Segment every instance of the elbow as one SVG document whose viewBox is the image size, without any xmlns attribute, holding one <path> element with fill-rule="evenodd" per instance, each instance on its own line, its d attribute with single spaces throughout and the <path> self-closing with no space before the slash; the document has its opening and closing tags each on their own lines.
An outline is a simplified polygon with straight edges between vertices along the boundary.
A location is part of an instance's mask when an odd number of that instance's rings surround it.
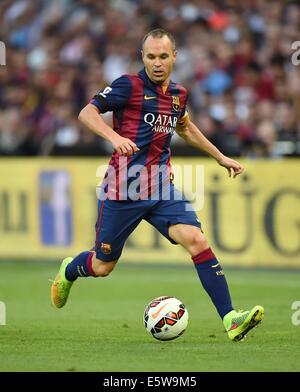
<svg viewBox="0 0 300 392">
<path fill-rule="evenodd" d="M 177 127 L 176 130 L 177 134 L 183 139 L 186 140 L 187 136 L 187 129 L 184 127 Z"/>
<path fill-rule="evenodd" d="M 99 112 L 97 108 L 94 106 L 89 104 L 83 108 L 79 113 L 78 116 L 78 120 L 84 124 L 86 124 L 88 120 L 91 116 L 94 116 L 95 114 L 99 114 Z"/>
<path fill-rule="evenodd" d="M 90 116 L 90 111 L 88 107 L 87 106 L 85 107 L 80 111 L 78 115 L 78 119 L 82 124 L 87 125 L 87 122 Z"/>
</svg>

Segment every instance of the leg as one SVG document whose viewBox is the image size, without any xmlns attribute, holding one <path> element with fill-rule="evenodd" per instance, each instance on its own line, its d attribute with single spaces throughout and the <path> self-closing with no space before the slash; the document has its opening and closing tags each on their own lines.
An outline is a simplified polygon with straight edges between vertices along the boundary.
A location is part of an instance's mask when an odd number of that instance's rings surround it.
<svg viewBox="0 0 300 392">
<path fill-rule="evenodd" d="M 220 316 L 223 320 L 223 324 L 227 332 L 230 339 L 235 341 L 242 340 L 246 333 L 260 322 L 263 318 L 264 310 L 260 305 L 256 306 L 249 311 L 241 312 L 237 312 L 233 310 L 230 296 L 226 280 L 224 274 L 218 261 L 210 248 L 208 243 L 200 228 L 200 224 L 196 214 L 193 210 L 189 202 L 182 197 L 178 197 L 178 191 L 170 186 L 174 191 L 171 196 L 171 200 L 166 200 L 160 201 L 145 219 L 159 230 L 170 242 L 180 244 L 190 253 L 202 285 L 211 298 Z M 172 198 L 175 194 L 177 196 Z"/>
<path fill-rule="evenodd" d="M 98 205 L 98 217 L 96 227 L 96 241 L 95 250 L 82 252 L 74 258 L 70 257 L 63 260 L 58 273 L 51 287 L 51 297 L 52 303 L 55 307 L 60 308 L 64 306 L 68 298 L 70 290 L 75 280 L 80 277 L 104 277 L 109 275 L 114 268 L 121 255 L 125 241 L 141 220 L 144 209 L 135 207 L 134 203 L 122 203 L 115 201 L 105 200 L 107 201 L 100 201 Z"/>
<path fill-rule="evenodd" d="M 200 228 L 194 226 L 182 224 L 179 224 L 170 226 L 169 231 L 169 236 L 176 242 L 184 247 L 191 255 L 201 282 L 204 288 L 209 295 L 217 310 L 221 318 L 223 319 L 225 315 L 232 311 L 233 309 L 227 283 L 224 274 L 218 261 L 209 246 L 208 242 L 205 237 Z"/>
<path fill-rule="evenodd" d="M 237 312 L 232 308 L 230 296 L 228 288 L 224 274 L 216 258 L 209 247 L 208 243 L 200 229 L 193 226 L 179 224 L 170 226 L 169 231 L 169 236 L 176 242 L 182 245 L 191 255 L 198 273 L 199 277 L 204 288 L 211 298 L 219 314 L 222 319 L 229 338 L 234 341 L 239 341 L 243 340 L 247 333 L 261 322 L 264 316 L 264 308 L 258 304 L 249 311 L 244 311 Z"/>
<path fill-rule="evenodd" d="M 199 221 L 195 212 L 190 204 L 175 188 L 171 186 L 170 200 L 160 200 L 145 219 L 154 226 L 167 238 L 173 243 L 181 244 L 191 255 L 203 286 L 211 298 L 219 314 L 222 319 L 228 313 L 233 310 L 228 288 L 225 277 L 218 262 L 201 230 Z"/>
<path fill-rule="evenodd" d="M 74 258 L 69 257 L 63 260 L 59 272 L 54 281 L 51 288 L 51 299 L 52 303 L 55 307 L 60 308 L 64 306 L 68 298 L 70 290 L 74 282 L 79 276 L 84 277 L 90 276 L 99 277 L 104 277 L 109 275 L 118 261 L 104 262 L 96 258 L 96 252 L 83 252 Z"/>
<path fill-rule="evenodd" d="M 115 267 L 117 263 L 117 260 L 108 262 L 97 259 L 95 251 L 92 258 L 92 268 L 95 275 L 96 276 L 101 277 L 105 277 L 109 275 Z"/>
</svg>

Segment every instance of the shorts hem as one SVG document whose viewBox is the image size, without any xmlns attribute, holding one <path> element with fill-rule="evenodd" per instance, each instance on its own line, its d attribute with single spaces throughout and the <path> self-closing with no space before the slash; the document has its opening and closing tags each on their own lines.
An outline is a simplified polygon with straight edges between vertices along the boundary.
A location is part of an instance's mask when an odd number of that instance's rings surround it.
<svg viewBox="0 0 300 392">
<path fill-rule="evenodd" d="M 191 222 L 183 221 L 179 219 L 180 220 L 170 221 L 168 223 L 168 229 L 169 229 L 170 226 L 178 224 L 182 224 L 189 225 L 200 228 L 201 230 L 201 224 L 202 223 L 193 221 Z M 167 235 L 164 236 L 173 244 L 176 245 L 178 245 L 178 243 L 171 239 L 167 233 Z M 168 234 L 168 230 L 167 230 L 167 231 Z"/>
<path fill-rule="evenodd" d="M 121 255 L 117 256 L 115 256 L 110 254 L 104 255 L 106 254 L 99 254 L 97 251 L 96 254 L 96 258 L 101 261 L 105 262 L 118 261 Z"/>
</svg>

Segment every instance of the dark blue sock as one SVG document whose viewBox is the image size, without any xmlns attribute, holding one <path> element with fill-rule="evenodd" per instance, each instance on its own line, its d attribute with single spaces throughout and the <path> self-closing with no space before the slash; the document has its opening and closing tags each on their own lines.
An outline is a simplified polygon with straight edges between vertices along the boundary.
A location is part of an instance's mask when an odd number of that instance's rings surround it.
<svg viewBox="0 0 300 392">
<path fill-rule="evenodd" d="M 230 295 L 226 279 L 223 272 L 221 266 L 210 248 L 192 257 L 199 277 L 202 284 L 204 288 L 209 295 L 221 318 L 222 318 L 233 309 Z"/>
<path fill-rule="evenodd" d="M 93 252 L 86 251 L 81 253 L 73 259 L 73 261 L 67 266 L 65 274 L 66 275 L 66 279 L 70 281 L 75 281 L 78 277 L 82 277 L 95 276 L 95 275 L 92 268 L 92 262 Z"/>
</svg>

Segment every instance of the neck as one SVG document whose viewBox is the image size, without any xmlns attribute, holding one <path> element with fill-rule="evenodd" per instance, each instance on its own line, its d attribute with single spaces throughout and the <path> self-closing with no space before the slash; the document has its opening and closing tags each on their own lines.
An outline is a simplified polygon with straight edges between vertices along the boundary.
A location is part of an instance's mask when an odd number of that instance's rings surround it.
<svg viewBox="0 0 300 392">
<path fill-rule="evenodd" d="M 167 88 L 169 84 L 170 79 L 169 78 L 165 80 L 161 85 L 163 88 Z"/>
</svg>

